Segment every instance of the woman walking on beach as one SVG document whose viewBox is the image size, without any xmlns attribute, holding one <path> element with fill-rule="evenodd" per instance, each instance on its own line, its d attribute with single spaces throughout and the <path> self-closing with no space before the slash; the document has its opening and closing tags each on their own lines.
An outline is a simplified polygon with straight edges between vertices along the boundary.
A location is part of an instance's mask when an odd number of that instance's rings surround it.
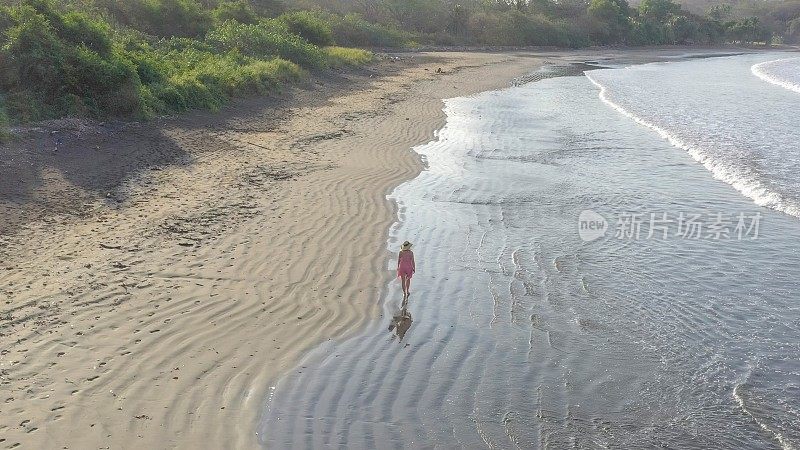
<svg viewBox="0 0 800 450">
<path fill-rule="evenodd" d="M 397 273 L 401 280 L 404 296 L 405 297 L 409 296 L 410 281 L 415 271 L 415 262 L 413 252 L 410 250 L 412 245 L 409 241 L 405 241 L 402 245 L 398 258 Z"/>
</svg>

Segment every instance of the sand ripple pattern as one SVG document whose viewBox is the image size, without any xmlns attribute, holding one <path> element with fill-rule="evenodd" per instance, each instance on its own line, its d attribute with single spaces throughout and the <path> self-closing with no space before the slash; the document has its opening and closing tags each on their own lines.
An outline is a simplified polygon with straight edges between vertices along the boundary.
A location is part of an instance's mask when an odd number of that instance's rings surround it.
<svg viewBox="0 0 800 450">
<path fill-rule="evenodd" d="M 798 285 L 768 262 L 775 258 L 797 262 L 797 256 L 786 253 L 785 235 L 795 228 L 793 218 L 770 212 L 773 237 L 741 246 L 673 241 L 640 243 L 608 239 L 585 245 L 577 239 L 577 217 L 582 209 L 595 209 L 610 218 L 621 211 L 678 208 L 746 208 L 751 205 L 649 132 L 607 108 L 588 79 L 572 76 L 446 102 L 447 123 L 434 141 L 416 148 L 428 165 L 424 172 L 392 193 L 399 206 L 398 222 L 391 228 L 388 249 L 394 252 L 404 239 L 414 241 L 418 267 L 406 312 L 396 281 L 386 286 L 382 318 L 351 338 L 327 343 L 311 352 L 293 372 L 271 387 L 261 427 L 261 443 L 270 448 L 656 448 L 774 448 L 797 442 L 800 419 L 793 395 L 800 366 L 796 363 L 800 312 L 791 298 Z M 678 191 L 665 187 L 678 175 L 683 182 Z"/>
<path fill-rule="evenodd" d="M 507 61 L 510 79 L 532 63 L 497 55 L 457 58 L 437 54 L 426 63 L 388 65 L 381 78 L 368 73 L 322 79 L 318 90 L 291 94 L 292 110 L 255 100 L 220 116 L 196 115 L 167 122 L 151 141 L 181 147 L 188 157 L 179 165 L 156 166 L 119 187 L 118 195 L 97 198 L 88 217 L 58 217 L 43 223 L 32 223 L 4 245 L 0 281 L 0 353 L 0 447 L 63 448 L 125 447 L 150 448 L 245 448 L 257 446 L 256 420 L 272 379 L 295 364 L 299 354 L 313 344 L 348 334 L 379 312 L 375 300 L 392 273 L 379 269 L 385 265 L 385 235 L 392 221 L 392 203 L 385 197 L 395 185 L 419 172 L 420 162 L 408 149 L 429 139 L 442 120 L 440 92 L 456 93 L 475 68 Z M 489 80 L 473 88 L 492 87 L 497 81 Z M 406 120 L 413 114 L 421 123 Z M 441 66 L 447 75 L 434 73 Z"/>
</svg>

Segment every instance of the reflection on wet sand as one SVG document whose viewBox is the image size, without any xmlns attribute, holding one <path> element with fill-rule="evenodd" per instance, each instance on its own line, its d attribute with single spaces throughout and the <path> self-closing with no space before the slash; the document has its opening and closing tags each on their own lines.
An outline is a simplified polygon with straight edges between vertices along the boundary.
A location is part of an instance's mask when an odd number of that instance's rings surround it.
<svg viewBox="0 0 800 450">
<path fill-rule="evenodd" d="M 404 336 L 411 326 L 413 321 L 412 317 L 408 309 L 408 298 L 404 296 L 400 309 L 396 311 L 392 317 L 388 330 L 391 332 L 394 331 L 395 335 L 399 338 L 399 342 L 403 341 Z"/>
</svg>

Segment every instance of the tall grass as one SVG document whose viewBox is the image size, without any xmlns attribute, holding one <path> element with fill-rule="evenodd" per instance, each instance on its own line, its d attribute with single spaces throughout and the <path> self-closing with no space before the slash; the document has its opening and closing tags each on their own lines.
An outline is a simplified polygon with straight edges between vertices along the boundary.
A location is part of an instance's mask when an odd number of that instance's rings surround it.
<svg viewBox="0 0 800 450">
<path fill-rule="evenodd" d="M 256 24 L 243 24 L 233 21 L 227 21 L 209 32 L 206 36 L 206 42 L 220 52 L 236 50 L 246 55 L 256 58 L 268 58 L 276 55 L 295 62 L 303 66 L 315 68 L 324 68 L 326 64 L 325 54 L 321 49 L 297 35 L 291 33 L 283 22 L 272 19 L 266 19 Z"/>
<path fill-rule="evenodd" d="M 196 45 L 187 45 L 177 39 L 161 43 L 159 47 L 127 51 L 127 57 L 136 64 L 141 79 L 146 80 L 141 92 L 143 100 L 142 113 L 147 115 L 177 112 L 199 108 L 216 110 L 232 97 L 255 93 L 262 94 L 272 92 L 284 84 L 299 80 L 305 73 L 296 63 L 279 58 L 266 60 L 249 57 L 233 50 L 223 53 L 215 53 L 210 46 Z"/>
<path fill-rule="evenodd" d="M 273 92 L 306 76 L 307 71 L 361 64 L 371 60 L 371 54 L 363 50 L 329 47 L 333 42 L 331 29 L 317 16 L 292 13 L 274 19 L 262 16 L 244 0 L 228 0 L 216 3 L 212 9 L 202 7 L 194 0 L 132 0 L 125 2 L 106 0 L 81 0 L 94 3 L 94 14 L 72 9 L 50 0 L 23 0 L 17 4 L 0 8 L 0 131 L 7 123 L 21 123 L 68 116 L 96 117 L 147 117 L 199 108 L 216 110 L 232 97 Z"/>
<path fill-rule="evenodd" d="M 373 60 L 374 55 L 370 52 L 362 49 L 333 46 L 329 46 L 324 48 L 328 62 L 331 67 L 339 68 L 347 66 L 358 66 L 363 65 Z"/>
</svg>

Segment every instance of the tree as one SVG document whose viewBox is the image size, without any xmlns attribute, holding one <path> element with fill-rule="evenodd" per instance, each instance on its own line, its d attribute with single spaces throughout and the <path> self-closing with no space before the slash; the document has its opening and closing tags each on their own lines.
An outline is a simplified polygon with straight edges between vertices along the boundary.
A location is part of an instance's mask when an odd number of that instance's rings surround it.
<svg viewBox="0 0 800 450">
<path fill-rule="evenodd" d="M 468 27 L 470 19 L 470 13 L 467 8 L 460 4 L 454 4 L 450 10 L 449 19 L 447 28 L 450 33 L 457 36 L 463 36 L 467 34 Z"/>
<path fill-rule="evenodd" d="M 800 42 L 800 17 L 798 17 L 788 23 L 788 26 L 786 34 L 786 39 L 788 43 L 796 43 Z"/>
<path fill-rule="evenodd" d="M 671 16 L 669 23 L 669 32 L 671 39 L 674 44 L 693 44 L 697 42 L 698 32 L 698 27 L 696 23 L 685 16 Z"/>
<path fill-rule="evenodd" d="M 713 20 L 722 21 L 731 16 L 732 6 L 729 4 L 718 4 L 720 5 L 715 5 L 708 9 L 707 16 Z"/>
<path fill-rule="evenodd" d="M 603 43 L 624 42 L 629 32 L 630 28 L 629 14 L 630 14 L 629 6 L 626 0 L 592 0 L 587 9 L 587 11 L 590 21 L 590 34 L 593 41 L 597 43 Z"/>
<path fill-rule="evenodd" d="M 720 21 L 714 20 L 706 20 L 701 22 L 698 27 L 698 33 L 701 43 L 707 44 L 718 43 L 724 41 L 725 31 L 724 25 Z"/>
<path fill-rule="evenodd" d="M 670 15 L 678 15 L 681 11 L 680 5 L 669 0 L 643 0 L 639 6 L 639 15 L 645 20 L 661 22 L 662 24 L 666 22 Z"/>
<path fill-rule="evenodd" d="M 764 42 L 769 44 L 771 40 L 771 32 L 762 26 L 757 17 L 750 17 L 736 21 L 727 22 L 725 25 L 727 29 L 726 34 L 728 39 L 732 41 L 745 42 Z"/>
</svg>

